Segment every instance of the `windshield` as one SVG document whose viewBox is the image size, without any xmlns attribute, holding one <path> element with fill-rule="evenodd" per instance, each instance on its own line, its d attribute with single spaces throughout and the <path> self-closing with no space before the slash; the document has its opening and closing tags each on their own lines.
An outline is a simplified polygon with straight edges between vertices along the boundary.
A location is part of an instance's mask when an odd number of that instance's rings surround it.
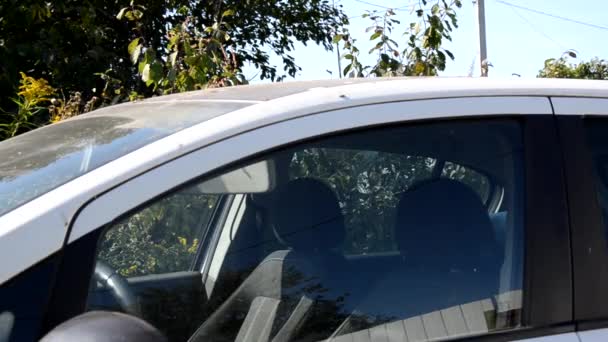
<svg viewBox="0 0 608 342">
<path fill-rule="evenodd" d="M 109 107 L 24 134 L 0 143 L 0 215 L 5 213 L 73 179 L 150 143 L 193 125 L 252 104 L 244 102 L 212 102 L 199 101 L 186 103 L 174 102 L 135 103 Z"/>
</svg>

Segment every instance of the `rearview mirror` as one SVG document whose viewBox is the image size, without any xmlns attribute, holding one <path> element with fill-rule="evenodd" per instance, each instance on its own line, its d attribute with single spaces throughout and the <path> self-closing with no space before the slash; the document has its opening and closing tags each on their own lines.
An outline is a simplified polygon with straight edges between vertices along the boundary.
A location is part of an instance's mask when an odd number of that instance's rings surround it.
<svg viewBox="0 0 608 342">
<path fill-rule="evenodd" d="M 40 342 L 78 342 L 82 341 L 95 342 L 127 341 L 132 342 L 167 342 L 168 340 L 155 328 L 146 322 L 134 316 L 116 312 L 92 311 L 73 318 L 59 325 L 42 338 Z"/>
<path fill-rule="evenodd" d="M 275 184 L 275 175 L 274 164 L 270 159 L 252 164 L 237 169 L 208 180 L 198 185 L 198 191 L 208 194 L 229 194 L 258 193 L 267 192 L 273 189 Z"/>
</svg>

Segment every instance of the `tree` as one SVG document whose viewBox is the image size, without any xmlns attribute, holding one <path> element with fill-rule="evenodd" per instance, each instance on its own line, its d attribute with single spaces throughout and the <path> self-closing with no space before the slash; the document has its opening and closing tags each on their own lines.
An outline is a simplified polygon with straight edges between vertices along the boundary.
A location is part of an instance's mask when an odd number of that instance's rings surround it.
<svg viewBox="0 0 608 342">
<path fill-rule="evenodd" d="M 396 10 L 388 9 L 383 12 L 369 11 L 362 16 L 370 19 L 371 25 L 366 30 L 371 33 L 369 39 L 374 44 L 368 53 L 375 53 L 379 56 L 374 66 L 363 66 L 359 59 L 360 49 L 355 45 L 356 41 L 347 29 L 333 37 L 335 43 L 343 41 L 345 53 L 342 57 L 349 61 L 342 73 L 346 76 L 354 77 L 377 76 L 436 76 L 439 71 L 445 70 L 447 58 L 454 60 L 454 55 L 442 46 L 445 40 L 452 41 L 451 32 L 458 27 L 456 15 L 456 9 L 462 6 L 461 0 L 437 0 L 429 7 L 425 7 L 434 1 L 422 0 L 412 10 L 412 14 L 415 13 L 417 20 L 410 23 L 408 30 L 402 34 L 408 37 L 405 48 L 400 48 L 398 42 L 391 37 L 395 26 L 401 23 L 394 18 Z"/>
<path fill-rule="evenodd" d="M 560 58 L 554 59 L 556 58 L 547 59 L 544 64 L 544 68 L 539 71 L 538 77 L 545 78 L 566 78 L 583 79 L 608 80 L 608 61 L 596 57 L 586 62 L 582 62 L 575 64 L 569 62 L 569 58 L 576 58 L 576 53 L 573 51 L 566 51 Z"/>
<path fill-rule="evenodd" d="M 157 93 L 152 85 L 141 82 L 138 68 L 133 66 L 127 53 L 127 47 L 136 37 L 160 62 L 169 60 L 171 31 L 176 29 L 194 39 L 202 38 L 205 29 L 216 26 L 222 21 L 229 25 L 223 44 L 232 54 L 234 66 L 237 71 L 247 62 L 260 69 L 260 77 L 275 80 L 283 79 L 287 75 L 293 76 L 299 70 L 291 53 L 295 41 L 320 44 L 330 49 L 333 32 L 348 20 L 339 8 L 335 8 L 323 0 L 272 1 L 252 0 L 247 1 L 229 0 L 201 1 L 179 0 L 158 0 L 130 3 L 126 0 L 93 0 L 83 1 L 69 0 L 52 2 L 40 0 L 8 0 L 0 3 L 0 59 L 4 62 L 0 66 L 0 107 L 8 111 L 16 108 L 9 98 L 13 96 L 20 77 L 19 72 L 24 72 L 29 76 L 46 79 L 51 85 L 67 94 L 78 91 L 83 99 L 114 97 L 119 94 L 121 100 L 126 99 L 132 91 L 147 97 Z M 280 66 L 270 65 L 269 51 L 282 57 L 284 74 L 279 71 Z"/>
</svg>

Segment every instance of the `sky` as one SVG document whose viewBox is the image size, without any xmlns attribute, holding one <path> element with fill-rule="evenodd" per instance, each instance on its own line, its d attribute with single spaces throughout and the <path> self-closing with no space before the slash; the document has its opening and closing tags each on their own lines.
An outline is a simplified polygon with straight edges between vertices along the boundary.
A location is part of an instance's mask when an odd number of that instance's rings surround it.
<svg viewBox="0 0 608 342">
<path fill-rule="evenodd" d="M 595 57 L 608 58 L 608 0 L 485 0 L 488 61 L 494 66 L 489 69 L 489 77 L 511 78 L 515 73 L 527 78 L 535 77 L 547 58 L 559 58 L 564 51 L 572 49 L 577 52 L 578 59 L 571 59 L 574 63 Z M 342 4 L 345 13 L 351 18 L 349 30 L 356 40 L 361 51 L 361 59 L 364 65 L 373 65 L 377 56 L 366 54 L 372 46 L 365 29 L 372 24 L 369 19 L 360 16 L 368 10 L 384 11 L 383 7 L 402 8 L 394 18 L 400 20 L 402 24 L 395 28 L 393 38 L 399 43 L 406 44 L 406 36 L 402 36 L 411 22 L 415 20 L 415 14 L 411 14 L 408 5 L 418 0 L 336 0 L 336 5 Z M 478 55 L 479 48 L 476 13 L 472 0 L 462 0 L 463 6 L 457 12 L 459 26 L 452 34 L 453 41 L 445 43 L 445 47 L 455 55 L 455 61 L 448 61 L 446 69 L 441 75 L 448 76 L 467 76 L 474 60 Z M 339 78 L 336 51 L 325 51 L 323 47 L 309 44 L 305 46 L 298 43 L 293 54 L 296 62 L 302 69 L 294 79 L 290 78 L 285 80 L 307 80 Z M 605 29 L 595 28 L 536 13 L 504 4 L 501 1 L 573 20 L 607 28 Z M 260 82 L 255 69 L 248 67 L 243 71 L 252 84 Z M 278 57 L 274 56 L 270 59 L 274 64 L 281 65 Z M 474 76 L 480 75 L 477 66 L 474 71 Z"/>
</svg>

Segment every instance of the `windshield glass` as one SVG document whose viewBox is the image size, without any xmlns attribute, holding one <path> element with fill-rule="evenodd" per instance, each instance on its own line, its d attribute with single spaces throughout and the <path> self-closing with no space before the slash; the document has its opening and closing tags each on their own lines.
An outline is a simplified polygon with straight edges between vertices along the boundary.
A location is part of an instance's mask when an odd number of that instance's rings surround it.
<svg viewBox="0 0 608 342">
<path fill-rule="evenodd" d="M 0 215 L 9 211 L 73 179 L 150 143 L 193 125 L 252 104 L 244 102 L 198 102 L 138 103 L 109 107 L 24 134 L 0 143 Z"/>
</svg>

